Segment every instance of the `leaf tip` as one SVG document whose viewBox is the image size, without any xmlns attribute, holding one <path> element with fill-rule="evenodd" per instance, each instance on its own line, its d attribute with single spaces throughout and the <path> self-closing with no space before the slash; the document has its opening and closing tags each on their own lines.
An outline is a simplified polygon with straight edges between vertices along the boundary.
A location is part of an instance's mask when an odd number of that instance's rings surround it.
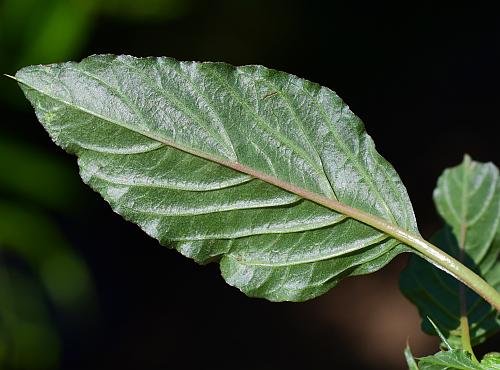
<svg viewBox="0 0 500 370">
<path fill-rule="evenodd" d="M 7 74 L 3 74 L 3 76 L 7 77 L 16 81 L 18 81 L 18 79 L 14 76 Z"/>
<path fill-rule="evenodd" d="M 471 156 L 467 153 L 465 153 L 463 158 L 463 162 L 467 164 L 469 164 L 472 160 Z"/>
<path fill-rule="evenodd" d="M 440 338 L 447 349 L 451 351 L 453 349 L 449 343 L 446 338 L 438 327 L 434 322 L 428 315 L 427 317 L 428 321 L 430 322 L 434 329 L 436 333 Z"/>
<path fill-rule="evenodd" d="M 409 338 L 408 336 L 406 343 L 406 347 L 404 350 L 404 356 L 406 360 L 408 367 L 409 370 L 419 370 L 418 366 L 414 357 L 411 351 L 409 344 Z"/>
</svg>

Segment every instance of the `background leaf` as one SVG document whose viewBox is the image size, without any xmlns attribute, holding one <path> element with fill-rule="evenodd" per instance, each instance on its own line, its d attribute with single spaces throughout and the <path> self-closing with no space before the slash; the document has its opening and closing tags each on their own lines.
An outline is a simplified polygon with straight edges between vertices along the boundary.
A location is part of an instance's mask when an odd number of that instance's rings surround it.
<svg viewBox="0 0 500 370">
<path fill-rule="evenodd" d="M 496 370 L 500 369 L 500 353 L 496 352 L 492 352 L 485 355 L 481 361 L 481 365 L 486 369 L 491 370 Z"/>
<path fill-rule="evenodd" d="M 86 264 L 76 252 L 72 250 L 57 227 L 45 213 L 32 208 L 21 208 L 18 204 L 0 200 L 0 303 L 0 367 L 10 369 L 57 369 L 60 348 L 59 335 L 53 323 L 51 308 L 65 318 L 94 319 L 97 309 L 95 293 L 91 274 Z"/>
<path fill-rule="evenodd" d="M 45 304 L 45 298 L 35 282 L 23 273 L 3 263 L 2 253 L 0 253 L 0 310 L 0 368 L 5 369 L 26 369 L 49 370 L 56 369 L 58 365 L 61 347 L 57 332 L 51 322 L 49 309 Z"/>
<path fill-rule="evenodd" d="M 202 263 L 220 259 L 222 273 L 227 282 L 250 295 L 276 300 L 305 300 L 323 293 L 345 276 L 363 274 L 377 270 L 407 248 L 378 230 L 298 196 L 296 192 L 307 192 L 323 199 L 334 199 L 382 218 L 407 230 L 418 233 L 411 205 L 405 189 L 395 171 L 376 151 L 361 122 L 333 91 L 291 75 L 258 66 L 233 67 L 227 64 L 180 62 L 167 58 L 136 59 L 131 56 L 91 56 L 81 62 L 24 68 L 15 75 L 41 121 L 55 142 L 78 157 L 83 180 L 100 193 L 116 211 L 165 245 L 173 245 L 182 253 Z M 295 192 L 286 191 L 268 183 L 272 182 Z"/>
<path fill-rule="evenodd" d="M 0 139 L 0 191 L 9 196 L 23 199 L 25 203 L 40 205 L 51 210 L 74 210 L 80 204 L 79 189 L 78 177 L 74 175 L 72 168 L 59 157 L 46 153 L 41 149 L 4 134 Z"/>
<path fill-rule="evenodd" d="M 443 175 L 439 178 L 437 187 L 434 193 L 434 199 L 439 213 L 450 227 L 446 227 L 434 236 L 433 242 L 448 253 L 465 263 L 498 290 L 500 286 L 500 266 L 497 262 L 500 249 L 499 225 L 500 221 L 500 184 L 497 168 L 491 163 L 481 163 L 473 161 L 466 155 L 462 164 L 444 171 Z M 457 281 L 420 258 L 412 256 L 408 265 L 401 275 L 400 285 L 403 293 L 418 307 L 422 320 L 422 328 L 426 333 L 437 335 L 425 317 L 431 317 L 450 342 L 456 348 L 461 346 L 459 287 Z M 499 330 L 500 324 L 499 314 L 486 302 L 469 289 L 466 289 L 466 304 L 472 345 L 480 343 Z M 460 244 L 463 245 L 464 253 L 460 253 Z"/>
</svg>

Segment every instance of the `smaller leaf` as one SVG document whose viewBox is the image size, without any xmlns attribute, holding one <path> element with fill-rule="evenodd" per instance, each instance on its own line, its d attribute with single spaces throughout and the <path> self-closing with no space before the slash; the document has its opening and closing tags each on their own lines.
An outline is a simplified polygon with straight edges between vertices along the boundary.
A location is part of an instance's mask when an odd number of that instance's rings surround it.
<svg viewBox="0 0 500 370">
<path fill-rule="evenodd" d="M 418 364 L 420 370 L 442 370 L 446 369 L 473 370 L 487 370 L 480 365 L 480 364 L 473 361 L 470 354 L 464 350 L 458 350 L 456 349 L 451 351 L 439 352 L 434 355 L 420 358 Z"/>
<path fill-rule="evenodd" d="M 434 328 L 436 332 L 442 341 L 445 346 L 446 346 L 448 350 L 452 350 L 453 349 L 443 334 L 437 326 L 432 320 L 429 316 L 428 319 L 431 324 Z"/>
<path fill-rule="evenodd" d="M 493 353 L 489 353 L 484 356 L 481 362 L 481 366 L 485 369 L 492 370 L 500 370 L 500 353 L 496 352 L 491 352 Z"/>
<path fill-rule="evenodd" d="M 408 365 L 408 369 L 411 370 L 419 370 L 419 369 L 408 344 L 407 345 L 404 351 L 405 358 Z"/>
<path fill-rule="evenodd" d="M 439 213 L 448 225 L 433 236 L 431 241 L 449 254 L 460 260 L 496 289 L 500 289 L 500 264 L 496 264 L 500 249 L 500 183 L 498 168 L 491 163 L 478 163 L 466 155 L 462 164 L 444 171 L 434 192 L 434 200 Z M 455 348 L 461 348 L 460 306 L 463 299 L 466 308 L 470 334 L 471 346 L 477 345 L 500 330 L 500 316 L 492 306 L 469 289 L 465 288 L 465 294 L 461 293 L 457 281 L 420 258 L 412 256 L 406 269 L 401 273 L 400 288 L 404 295 L 416 305 L 422 318 L 422 329 L 427 333 L 433 335 L 437 334 L 425 317 L 432 317 L 451 346 Z"/>
</svg>

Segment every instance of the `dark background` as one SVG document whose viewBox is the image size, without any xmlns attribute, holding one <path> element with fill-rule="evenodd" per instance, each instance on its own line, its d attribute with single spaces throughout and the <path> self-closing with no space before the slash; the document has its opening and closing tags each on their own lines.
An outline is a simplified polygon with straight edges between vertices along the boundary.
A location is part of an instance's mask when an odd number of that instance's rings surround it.
<svg viewBox="0 0 500 370">
<path fill-rule="evenodd" d="M 59 1 L 4 0 L 0 6 L 1 73 L 13 74 L 22 65 L 77 60 L 94 53 L 170 56 L 183 60 L 224 61 L 237 65 L 261 64 L 297 75 L 334 89 L 364 121 L 381 154 L 393 164 L 409 191 L 422 235 L 427 237 L 442 225 L 433 207 L 432 192 L 439 174 L 447 167 L 458 164 L 466 152 L 476 160 L 500 163 L 498 128 L 500 45 L 500 17 L 493 7 L 438 7 L 410 1 L 399 6 L 345 1 L 270 1 L 258 0 L 182 1 L 108 2 L 65 1 L 76 9 L 75 13 L 49 12 Z M 332 369 L 404 369 L 403 351 L 407 337 L 416 356 L 437 352 L 436 341 L 420 332 L 417 310 L 398 293 L 398 275 L 406 262 L 406 256 L 400 256 L 382 271 L 369 276 L 347 280 L 327 294 L 308 303 L 275 303 L 249 298 L 223 282 L 216 265 L 201 266 L 162 246 L 112 212 L 104 201 L 78 180 L 76 160 L 53 145 L 12 80 L 1 78 L 0 201 L 39 217 L 43 213 L 61 234 L 73 256 L 84 268 L 89 287 L 70 308 L 62 308 L 46 293 L 47 287 L 25 262 L 24 253 L 4 247 L 0 267 L 11 271 L 12 301 L 23 295 L 15 280 L 18 273 L 32 280 L 30 293 L 39 294 L 57 348 L 48 368 L 61 369 Z M 0 368 L 9 368 L 9 346 L 3 346 L 0 323 Z M 49 351 L 41 338 L 21 356 L 25 357 Z M 47 31 L 35 25 L 41 18 L 60 22 Z M 495 349 L 498 337 L 479 349 L 479 354 Z M 46 159 L 62 172 L 52 172 L 37 161 Z M 23 233 L 38 235 L 21 220 Z M 1 151 L 13 142 L 20 151 Z M 0 225 L 11 216 L 0 213 Z M 24 1 L 26 9 L 11 11 Z M 66 281 L 63 266 L 58 281 Z M 22 190 L 27 181 L 33 189 Z M 39 362 L 28 368 L 42 368 Z"/>
</svg>

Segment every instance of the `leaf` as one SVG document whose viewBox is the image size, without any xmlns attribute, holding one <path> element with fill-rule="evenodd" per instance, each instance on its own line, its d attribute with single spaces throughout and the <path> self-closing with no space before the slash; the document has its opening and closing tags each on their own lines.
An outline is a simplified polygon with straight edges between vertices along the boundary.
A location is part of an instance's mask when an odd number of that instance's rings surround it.
<svg viewBox="0 0 500 370">
<path fill-rule="evenodd" d="M 428 319 L 434 329 L 435 333 L 439 336 L 443 344 L 447 350 L 451 350 L 453 349 L 452 347 L 441 331 L 433 321 L 428 316 L 427 320 Z"/>
<path fill-rule="evenodd" d="M 219 261 L 224 279 L 247 294 L 277 301 L 286 300 L 299 301 L 312 298 L 325 292 L 346 276 L 370 273 L 381 268 L 399 253 L 409 249 L 386 233 L 365 224 L 352 215 L 372 215 L 390 225 L 419 234 L 407 192 L 393 168 L 377 152 L 362 123 L 333 91 L 297 77 L 260 66 L 235 67 L 222 63 L 179 62 L 173 59 L 104 55 L 89 57 L 81 62 L 27 67 L 16 73 L 16 79 L 35 109 L 38 117 L 55 142 L 69 152 L 77 155 L 82 179 L 105 198 L 116 212 L 140 226 L 146 233 L 200 263 Z"/>
<path fill-rule="evenodd" d="M 489 353 L 484 356 L 481 362 L 481 366 L 485 369 L 492 370 L 500 370 L 500 353 L 496 352 L 491 352 L 493 353 Z"/>
<path fill-rule="evenodd" d="M 492 163 L 483 163 L 472 161 L 470 157 L 466 155 L 461 165 L 445 171 L 438 181 L 438 185 L 434 192 L 434 200 L 439 213 L 450 227 L 451 226 L 460 246 L 475 265 L 481 275 L 486 276 L 495 265 L 500 251 L 500 183 L 498 168 Z"/>
<path fill-rule="evenodd" d="M 491 370 L 500 369 L 500 354 L 495 352 L 486 354 L 480 363 L 476 362 L 471 358 L 471 354 L 464 350 L 456 349 L 439 352 L 434 355 L 421 358 L 418 361 L 418 367 L 415 369 L 426 370 L 441 370 L 445 369 L 476 370 Z M 408 362 L 408 354 L 412 360 L 413 358 L 408 346 L 405 350 L 405 355 Z M 410 370 L 414 369 L 410 367 Z"/>
<path fill-rule="evenodd" d="M 404 351 L 405 358 L 408 365 L 408 369 L 411 370 L 419 370 L 419 369 L 408 344 L 407 345 Z"/>
<path fill-rule="evenodd" d="M 500 182 L 497 169 L 493 164 L 474 162 L 466 155 L 462 164 L 456 167 L 445 170 L 434 193 L 434 199 L 439 213 L 450 227 L 445 228 L 435 235 L 432 241 L 446 252 L 455 257 L 474 270 L 496 289 L 500 289 L 500 266 L 497 262 L 500 249 Z M 412 256 L 408 265 L 401 275 L 400 285 L 402 292 L 418 307 L 422 320 L 423 331 L 435 335 L 433 328 L 425 318 L 430 317 L 434 320 L 453 347 L 461 347 L 459 284 L 453 278 L 419 258 Z M 467 313 L 470 330 L 471 345 L 476 345 L 497 332 L 500 326 L 500 317 L 496 310 L 472 291 L 467 288 L 465 292 Z M 463 255 L 459 252 L 463 245 Z"/>
<path fill-rule="evenodd" d="M 431 356 L 427 356 L 419 359 L 418 364 L 418 368 L 421 370 L 442 370 L 446 369 L 475 370 L 488 370 L 482 367 L 479 363 L 475 362 L 471 359 L 471 354 L 464 350 L 453 349 L 455 350 L 440 352 Z"/>
</svg>

